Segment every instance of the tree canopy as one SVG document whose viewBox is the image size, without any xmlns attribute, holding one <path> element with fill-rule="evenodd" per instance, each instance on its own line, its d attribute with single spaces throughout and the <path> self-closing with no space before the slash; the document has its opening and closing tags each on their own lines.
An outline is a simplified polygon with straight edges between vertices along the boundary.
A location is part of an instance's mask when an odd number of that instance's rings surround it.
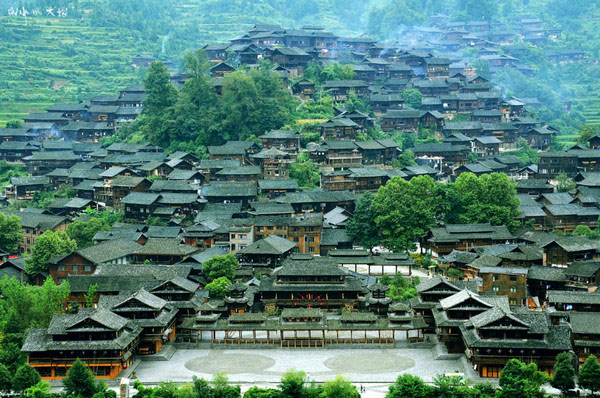
<svg viewBox="0 0 600 398">
<path fill-rule="evenodd" d="M 37 371 L 33 367 L 28 364 L 25 364 L 19 367 L 14 376 L 12 387 L 14 391 L 22 393 L 27 389 L 37 384 L 41 381 L 41 377 Z"/>
<path fill-rule="evenodd" d="M 31 255 L 26 261 L 26 269 L 28 273 L 44 272 L 48 272 L 48 262 L 51 257 L 55 255 L 65 255 L 70 253 L 77 249 L 77 244 L 75 240 L 71 239 L 65 231 L 55 231 L 47 230 L 36 238 L 35 242 L 31 250 Z"/>
<path fill-rule="evenodd" d="M 380 240 L 379 236 L 379 232 L 376 225 L 373 221 L 375 218 L 375 212 L 373 211 L 372 204 L 374 196 L 371 192 L 367 192 L 362 195 L 355 209 L 352 220 L 347 223 L 346 228 L 348 235 L 356 242 L 365 248 L 369 250 L 378 245 Z"/>
<path fill-rule="evenodd" d="M 596 391 L 600 391 L 600 365 L 596 357 L 592 353 L 586 360 L 579 370 L 578 379 L 578 385 L 583 389 L 591 390 L 589 391 L 594 395 Z"/>
<path fill-rule="evenodd" d="M 233 280 L 235 276 L 236 268 L 238 265 L 238 261 L 234 254 L 227 254 L 225 255 L 218 255 L 211 258 L 202 263 L 202 271 L 209 281 L 212 281 L 218 278 L 223 277 Z"/>
<path fill-rule="evenodd" d="M 436 218 L 441 211 L 438 190 L 434 180 L 428 176 L 419 176 L 407 181 L 399 177 L 394 177 L 384 186 L 379 189 L 372 202 L 372 207 L 375 214 L 375 222 L 380 231 L 383 243 L 388 249 L 398 252 L 403 252 L 414 249 L 416 240 L 426 234 L 430 228 L 436 225 Z"/>
<path fill-rule="evenodd" d="M 213 280 L 204 287 L 209 291 L 210 298 L 217 299 L 223 299 L 226 295 L 228 290 L 227 287 L 233 284 L 230 279 L 224 276 L 222 276 Z"/>
<path fill-rule="evenodd" d="M 429 396 L 432 390 L 432 388 L 426 384 L 424 382 L 421 378 L 410 374 L 402 374 L 396 379 L 395 383 L 389 386 L 389 391 L 385 398 L 420 398 Z"/>
<path fill-rule="evenodd" d="M 66 378 L 63 381 L 64 389 L 66 396 L 75 398 L 79 397 L 86 398 L 91 398 L 97 393 L 105 389 L 103 384 L 96 381 L 93 375 L 84 362 L 79 359 L 77 359 L 68 370 Z"/>
<path fill-rule="evenodd" d="M 516 189 L 513 182 L 509 180 L 506 174 L 500 173 L 485 174 L 478 177 L 471 173 L 463 173 L 457 178 L 454 188 L 457 194 L 459 212 L 457 222 L 465 224 L 470 223 L 484 223 L 488 222 L 494 225 L 505 225 L 509 227 L 516 227 L 518 222 L 516 218 L 519 214 L 520 201 L 516 196 Z"/>
<path fill-rule="evenodd" d="M 16 252 L 18 243 L 22 240 L 23 236 L 21 225 L 21 221 L 19 217 L 15 215 L 5 215 L 4 213 L 0 213 L 0 249 L 8 253 L 12 253 Z"/>
<path fill-rule="evenodd" d="M 184 73 L 190 77 L 179 91 L 171 84 L 165 66 L 158 62 L 153 63 L 149 69 L 144 83 L 149 96 L 144 103 L 147 112 L 128 126 L 120 130 L 118 135 L 122 138 L 132 137 L 140 134 L 154 144 L 174 150 L 189 149 L 198 154 L 205 153 L 207 145 L 220 145 L 230 140 L 242 140 L 252 139 L 270 130 L 282 128 L 291 118 L 291 114 L 295 107 L 295 101 L 283 85 L 280 76 L 271 69 L 272 65 L 265 61 L 260 68 L 249 70 L 241 68 L 223 78 L 222 95 L 217 96 L 207 73 L 209 65 L 203 50 L 186 53 L 184 60 Z"/>
<path fill-rule="evenodd" d="M 569 353 L 564 352 L 557 355 L 556 360 L 554 367 L 554 373 L 551 381 L 551 385 L 556 388 L 560 390 L 563 396 L 571 389 L 575 388 L 575 370 L 573 366 L 571 357 Z"/>
<path fill-rule="evenodd" d="M 501 372 L 499 380 L 499 384 L 500 388 L 497 394 L 497 398 L 542 398 L 546 395 L 541 387 L 547 381 L 548 377 L 542 372 L 538 371 L 535 363 L 526 364 L 516 359 L 510 359 Z"/>
<path fill-rule="evenodd" d="M 90 246 L 94 243 L 93 238 L 99 231 L 108 231 L 112 228 L 104 219 L 95 217 L 93 217 L 86 221 L 75 221 L 69 224 L 66 231 L 68 236 L 76 242 L 78 248 L 82 248 Z"/>
</svg>

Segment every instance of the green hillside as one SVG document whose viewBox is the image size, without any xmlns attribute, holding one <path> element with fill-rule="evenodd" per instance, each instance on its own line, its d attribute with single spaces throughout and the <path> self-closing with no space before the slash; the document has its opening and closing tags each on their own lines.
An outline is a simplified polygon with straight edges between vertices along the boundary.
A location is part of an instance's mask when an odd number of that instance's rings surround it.
<svg viewBox="0 0 600 398">
<path fill-rule="evenodd" d="M 104 28 L 92 28 L 84 21 L 72 19 L 44 18 L 29 19 L 27 26 L 22 19 L 3 17 L 0 21 L 4 29 L 9 31 L 15 36 L 21 36 L 26 39 L 12 42 L 4 40 L 0 42 L 0 62 L 3 66 L 0 72 L 0 122 L 21 117 L 29 112 L 39 110 L 52 103 L 59 101 L 76 101 L 129 84 L 137 80 L 136 71 L 131 65 L 131 57 L 140 51 L 149 50 L 149 45 L 142 43 L 132 47 L 128 37 L 124 37 L 119 30 Z"/>
<path fill-rule="evenodd" d="M 67 1 L 57 3 L 68 7 L 69 12 L 66 18 L 39 16 L 7 16 L 8 3 L 0 2 L 0 105 L 0 127 L 8 120 L 19 118 L 33 111 L 38 111 L 55 102 L 86 100 L 98 94 L 113 93 L 127 84 L 140 82 L 144 71 L 131 66 L 132 56 L 142 53 L 178 62 L 186 50 L 197 48 L 209 42 L 227 40 L 248 29 L 256 23 L 275 23 L 288 27 L 300 27 L 305 24 L 317 24 L 325 26 L 339 34 L 358 34 L 366 26 L 369 8 L 379 0 L 309 0 L 301 2 L 290 0 L 188 0 L 184 1 L 164 0 L 133 0 Z M 27 9 L 40 8 L 33 3 Z"/>
</svg>

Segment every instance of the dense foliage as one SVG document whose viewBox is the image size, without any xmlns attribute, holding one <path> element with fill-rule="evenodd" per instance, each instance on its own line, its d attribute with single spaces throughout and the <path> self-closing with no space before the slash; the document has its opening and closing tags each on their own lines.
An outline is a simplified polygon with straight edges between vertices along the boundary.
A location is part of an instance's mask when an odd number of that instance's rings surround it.
<svg viewBox="0 0 600 398">
<path fill-rule="evenodd" d="M 421 176 L 406 180 L 399 177 L 394 177 L 374 195 L 366 194 L 361 198 L 355 210 L 353 219 L 348 225 L 348 232 L 358 243 L 369 249 L 381 242 L 388 249 L 398 252 L 413 250 L 418 240 L 440 221 L 459 224 L 480 223 L 490 223 L 494 225 L 504 225 L 512 229 L 517 226 L 516 218 L 519 214 L 520 201 L 517 197 L 514 183 L 503 173 L 486 174 L 478 177 L 471 173 L 462 173 L 455 183 L 436 183 L 430 176 Z"/>
<path fill-rule="evenodd" d="M 48 272 L 49 259 L 53 256 L 57 256 L 69 254 L 77 248 L 77 242 L 69 237 L 69 235 L 64 231 L 55 231 L 47 230 L 36 238 L 35 242 L 31 250 L 31 254 L 26 261 L 26 269 L 28 273 L 33 274 L 39 272 Z"/>
<path fill-rule="evenodd" d="M 362 195 L 356 206 L 353 218 L 347 223 L 346 228 L 348 234 L 353 240 L 364 248 L 369 250 L 378 245 L 380 241 L 378 226 L 373 221 L 375 218 L 375 213 L 372 204 L 374 196 L 370 191 Z"/>
<path fill-rule="evenodd" d="M 228 254 L 224 255 L 217 255 L 202 263 L 202 272 L 210 282 L 221 277 L 225 277 L 230 280 L 234 280 L 236 269 L 238 265 L 238 261 L 234 254 Z"/>
<path fill-rule="evenodd" d="M 261 68 L 248 71 L 241 70 L 228 74 L 223 80 L 223 92 L 221 96 L 217 96 L 207 74 L 208 63 L 202 49 L 184 56 L 184 69 L 189 78 L 179 91 L 169 82 L 169 74 L 165 66 L 159 62 L 154 62 L 149 69 L 144 83 L 148 96 L 145 102 L 147 112 L 126 128 L 120 130 L 118 135 L 122 138 L 136 139 L 140 134 L 154 144 L 174 150 L 187 150 L 202 156 L 209 145 L 220 145 L 231 140 L 246 140 L 253 139 L 272 129 L 278 129 L 288 122 L 295 103 L 290 94 L 285 90 L 278 74 L 271 70 L 271 65 L 265 62 Z"/>
<path fill-rule="evenodd" d="M 21 226 L 21 219 L 15 215 L 7 215 L 3 213 L 0 213 L 0 249 L 7 253 L 12 253 L 16 252 L 18 243 L 23 239 L 23 234 Z"/>
<path fill-rule="evenodd" d="M 112 228 L 103 218 L 93 217 L 86 221 L 75 221 L 69 224 L 66 231 L 68 236 L 76 242 L 78 248 L 82 248 L 90 246 L 94 243 L 93 238 L 99 231 L 108 231 Z"/>
<path fill-rule="evenodd" d="M 59 285 L 55 284 L 51 278 L 47 278 L 44 284 L 40 286 L 25 285 L 15 278 L 4 277 L 0 282 L 0 336 L 3 336 L 0 340 L 0 392 L 12 389 L 21 392 L 39 382 L 39 376 L 34 369 L 26 365 L 26 357 L 20 350 L 26 335 L 31 327 L 47 328 L 54 314 L 65 312 L 65 305 L 69 292 L 69 286 L 66 282 Z"/>
</svg>

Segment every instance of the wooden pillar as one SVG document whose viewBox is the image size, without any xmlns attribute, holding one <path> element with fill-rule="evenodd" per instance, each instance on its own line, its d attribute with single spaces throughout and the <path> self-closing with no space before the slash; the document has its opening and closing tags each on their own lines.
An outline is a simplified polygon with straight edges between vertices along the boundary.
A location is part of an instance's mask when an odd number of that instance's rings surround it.
<svg viewBox="0 0 600 398">
<path fill-rule="evenodd" d="M 336 330 L 336 344 L 339 344 L 339 330 Z"/>
<path fill-rule="evenodd" d="M 267 344 L 271 343 L 270 342 L 270 332 L 271 331 L 267 330 Z"/>
<path fill-rule="evenodd" d="M 350 330 L 351 338 L 350 339 L 350 343 L 353 344 L 353 334 L 352 330 Z"/>
<path fill-rule="evenodd" d="M 297 332 L 298 331 L 294 330 L 294 346 L 296 349 L 297 341 Z"/>
<path fill-rule="evenodd" d="M 322 347 L 326 346 L 325 345 L 325 330 L 322 330 Z"/>
</svg>

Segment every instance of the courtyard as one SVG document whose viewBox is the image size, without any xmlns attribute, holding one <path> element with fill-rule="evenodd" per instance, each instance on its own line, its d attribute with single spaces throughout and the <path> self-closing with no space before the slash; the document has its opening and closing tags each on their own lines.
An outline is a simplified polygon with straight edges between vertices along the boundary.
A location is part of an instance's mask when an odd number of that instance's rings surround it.
<svg viewBox="0 0 600 398">
<path fill-rule="evenodd" d="M 306 372 L 312 381 L 321 382 L 330 380 L 341 373 L 355 383 L 381 383 L 385 384 L 393 382 L 399 374 L 406 372 L 420 376 L 426 381 L 431 381 L 435 375 L 453 372 L 463 372 L 463 366 L 460 360 L 434 360 L 431 349 L 426 348 L 402 349 L 391 348 L 387 349 L 209 349 L 179 349 L 169 361 L 144 361 L 136 368 L 136 375 L 142 382 L 152 384 L 162 381 L 186 382 L 191 380 L 193 376 L 210 379 L 214 373 L 225 372 L 233 383 L 263 385 L 276 384 L 287 370 L 292 368 Z"/>
</svg>

